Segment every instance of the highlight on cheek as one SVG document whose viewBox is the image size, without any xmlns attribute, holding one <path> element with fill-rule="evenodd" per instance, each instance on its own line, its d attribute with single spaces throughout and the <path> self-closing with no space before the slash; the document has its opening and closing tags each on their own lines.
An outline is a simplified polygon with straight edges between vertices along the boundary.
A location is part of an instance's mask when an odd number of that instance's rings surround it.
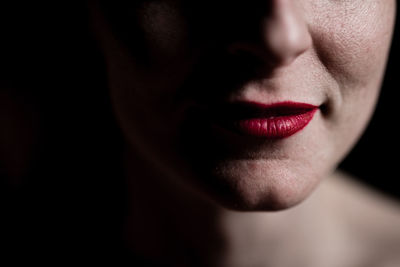
<svg viewBox="0 0 400 267">
<path fill-rule="evenodd" d="M 391 0 L 385 1 L 333 1 L 332 10 L 321 5 L 316 8 L 315 12 L 325 14 L 325 16 L 316 17 L 316 19 L 311 27 L 311 31 L 314 33 L 315 49 L 320 59 L 330 72 L 335 79 L 338 80 L 341 86 L 346 86 L 346 83 L 353 87 L 365 86 L 365 84 L 371 84 L 370 80 L 377 80 L 377 76 L 381 76 L 386 59 L 387 53 L 376 53 L 372 51 L 388 51 L 394 26 L 395 12 L 395 1 Z"/>
</svg>

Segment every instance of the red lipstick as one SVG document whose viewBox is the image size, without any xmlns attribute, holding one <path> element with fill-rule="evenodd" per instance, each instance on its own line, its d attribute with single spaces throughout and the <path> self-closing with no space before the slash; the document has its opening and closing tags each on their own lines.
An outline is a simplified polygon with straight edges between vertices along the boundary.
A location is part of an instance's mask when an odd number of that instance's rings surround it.
<svg viewBox="0 0 400 267">
<path fill-rule="evenodd" d="M 223 109 L 224 111 L 220 113 L 220 122 L 226 127 L 241 134 L 270 139 L 280 139 L 288 137 L 302 130 L 312 119 L 315 113 L 318 109 L 318 106 L 316 106 L 304 103 L 292 102 L 280 102 L 267 105 L 255 102 L 240 102 L 227 105 Z"/>
</svg>

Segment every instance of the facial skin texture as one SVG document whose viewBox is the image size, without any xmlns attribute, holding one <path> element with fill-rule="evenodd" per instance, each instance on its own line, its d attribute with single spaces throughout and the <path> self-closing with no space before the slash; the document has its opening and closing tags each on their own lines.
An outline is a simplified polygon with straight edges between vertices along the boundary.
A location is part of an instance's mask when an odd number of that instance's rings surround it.
<svg viewBox="0 0 400 267">
<path fill-rule="evenodd" d="M 162 0 L 158 1 L 141 1 L 130 8 L 121 6 L 120 23 L 113 21 L 113 17 L 98 12 L 97 26 L 107 65 L 110 92 L 118 121 L 133 151 L 162 171 L 170 182 L 186 186 L 227 207 L 240 210 L 278 210 L 292 207 L 308 197 L 322 179 L 328 175 L 358 140 L 370 118 L 377 100 L 392 36 L 396 2 L 391 0 L 284 0 L 230 2 Z M 240 100 L 251 101 L 267 104 L 284 101 L 302 102 L 320 106 L 313 119 L 307 127 L 289 138 L 278 140 L 267 140 L 239 135 L 210 125 L 201 111 L 212 105 Z"/>
</svg>

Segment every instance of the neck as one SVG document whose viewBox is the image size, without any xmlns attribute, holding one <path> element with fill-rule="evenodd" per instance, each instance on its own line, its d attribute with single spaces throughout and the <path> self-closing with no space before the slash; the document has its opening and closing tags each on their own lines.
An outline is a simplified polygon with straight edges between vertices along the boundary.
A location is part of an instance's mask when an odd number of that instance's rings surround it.
<svg viewBox="0 0 400 267">
<path fill-rule="evenodd" d="M 330 220 L 322 212 L 320 197 L 323 193 L 313 195 L 303 203 L 298 206 L 282 212 L 239 212 L 225 209 L 217 204 L 210 202 L 191 192 L 168 182 L 162 174 L 157 172 L 151 164 L 144 162 L 130 154 L 127 158 L 127 172 L 128 184 L 130 192 L 129 215 L 126 221 L 125 236 L 130 248 L 137 254 L 149 259 L 155 259 L 160 263 L 183 266 L 245 266 L 243 262 L 250 260 L 256 263 L 262 259 L 264 264 L 266 259 L 277 266 L 276 262 L 284 260 L 287 256 L 287 251 L 291 248 L 295 250 L 297 245 L 304 251 L 307 247 L 298 243 L 306 241 L 310 248 L 315 242 L 315 227 L 326 227 Z M 271 254 L 266 257 L 265 250 Z"/>
</svg>

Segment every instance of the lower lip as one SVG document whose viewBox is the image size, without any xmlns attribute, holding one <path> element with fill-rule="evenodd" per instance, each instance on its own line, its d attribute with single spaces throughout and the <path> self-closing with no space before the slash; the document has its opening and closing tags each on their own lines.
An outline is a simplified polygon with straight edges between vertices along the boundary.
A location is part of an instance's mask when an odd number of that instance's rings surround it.
<svg viewBox="0 0 400 267">
<path fill-rule="evenodd" d="M 282 116 L 276 116 L 256 118 L 247 118 L 235 120 L 232 120 L 229 128 L 234 131 L 239 133 L 245 135 L 263 138 L 268 139 L 282 139 L 291 136 L 305 128 L 313 118 L 315 113 L 318 109 L 318 107 L 309 105 L 304 105 L 305 108 L 301 111 L 297 111 L 293 114 L 290 114 L 290 107 L 288 107 L 288 111 Z M 300 107 L 296 104 L 296 108 Z"/>
</svg>

